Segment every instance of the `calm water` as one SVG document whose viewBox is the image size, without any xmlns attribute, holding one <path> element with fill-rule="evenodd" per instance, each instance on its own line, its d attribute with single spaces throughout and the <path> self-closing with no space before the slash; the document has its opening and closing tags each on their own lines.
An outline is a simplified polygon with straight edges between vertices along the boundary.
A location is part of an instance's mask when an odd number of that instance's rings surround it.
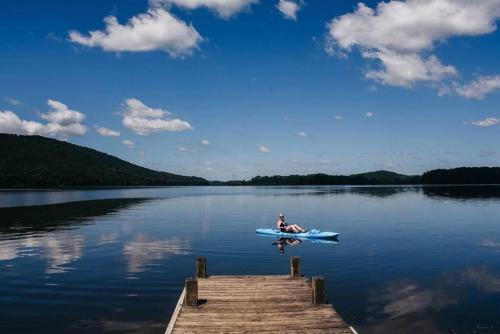
<svg viewBox="0 0 500 334">
<path fill-rule="evenodd" d="M 500 333 L 500 187 L 443 187 L 439 188 L 389 187 L 231 187 L 180 187 L 176 188 L 0 192 L 0 333 L 163 333 L 186 277 L 193 274 L 195 257 L 202 254 L 208 258 L 208 272 L 214 274 L 287 274 L 290 255 L 302 256 L 304 275 L 321 274 L 327 278 L 329 299 L 343 317 L 361 333 Z M 255 235 L 255 228 L 273 226 L 279 211 L 284 211 L 289 222 L 342 233 L 337 243 L 293 243 Z"/>
</svg>

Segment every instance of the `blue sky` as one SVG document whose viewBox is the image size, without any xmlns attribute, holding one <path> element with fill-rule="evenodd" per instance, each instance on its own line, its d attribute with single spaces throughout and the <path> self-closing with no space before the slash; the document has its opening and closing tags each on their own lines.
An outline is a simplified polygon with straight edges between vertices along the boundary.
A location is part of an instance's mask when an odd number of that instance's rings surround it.
<svg viewBox="0 0 500 334">
<path fill-rule="evenodd" d="M 30 1 L 2 2 L 0 34 L 3 49 L 0 53 L 0 132 L 46 135 L 97 149 L 154 169 L 221 180 L 245 178 L 261 175 L 319 172 L 345 174 L 381 169 L 407 173 L 420 173 L 428 169 L 461 166 L 491 166 L 499 164 L 500 114 L 500 35 L 496 26 L 500 13 L 500 0 L 418 0 L 378 2 L 334 1 L 238 0 Z M 114 16 L 114 22 L 102 20 Z"/>
</svg>

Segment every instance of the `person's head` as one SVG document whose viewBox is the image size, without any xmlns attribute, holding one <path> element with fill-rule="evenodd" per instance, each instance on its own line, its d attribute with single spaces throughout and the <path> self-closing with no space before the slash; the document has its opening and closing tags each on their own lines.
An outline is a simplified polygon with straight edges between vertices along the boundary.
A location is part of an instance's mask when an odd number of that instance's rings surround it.
<svg viewBox="0 0 500 334">
<path fill-rule="evenodd" d="M 285 220 L 283 219 L 285 218 L 283 213 L 280 213 L 279 215 L 279 219 L 281 220 Z"/>
</svg>

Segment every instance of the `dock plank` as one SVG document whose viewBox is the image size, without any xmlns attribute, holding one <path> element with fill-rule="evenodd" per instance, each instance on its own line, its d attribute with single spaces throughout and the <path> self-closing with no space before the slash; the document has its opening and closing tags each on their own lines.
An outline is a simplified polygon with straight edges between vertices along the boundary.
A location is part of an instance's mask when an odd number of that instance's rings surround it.
<svg viewBox="0 0 500 334">
<path fill-rule="evenodd" d="M 310 281 L 304 277 L 292 278 L 288 275 L 242 275 L 238 276 L 210 276 L 206 278 L 198 278 L 198 298 L 201 302 L 197 307 L 184 306 L 181 298 L 167 329 L 166 334 L 209 333 L 243 334 L 250 333 L 274 333 L 278 332 L 318 334 L 330 333 L 337 334 L 352 334 L 352 331 L 331 305 L 313 305 L 311 301 L 312 290 Z"/>
</svg>

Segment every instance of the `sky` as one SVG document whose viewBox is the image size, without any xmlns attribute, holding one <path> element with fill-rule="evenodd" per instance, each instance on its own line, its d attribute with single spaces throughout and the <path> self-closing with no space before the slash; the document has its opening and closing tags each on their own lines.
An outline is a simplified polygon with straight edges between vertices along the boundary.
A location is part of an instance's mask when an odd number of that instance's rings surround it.
<svg viewBox="0 0 500 334">
<path fill-rule="evenodd" d="M 202 177 L 212 180 L 247 179 L 257 175 L 326 173 L 347 174 L 384 169 L 407 174 L 418 174 L 430 169 L 464 166 L 498 166 L 500 162 L 500 33 L 497 26 L 500 15 L 500 0 L 325 1 L 321 0 L 103 0 L 69 1 L 16 0 L 2 2 L 0 13 L 0 132 L 47 136 L 93 148 L 152 169 Z"/>
</svg>

